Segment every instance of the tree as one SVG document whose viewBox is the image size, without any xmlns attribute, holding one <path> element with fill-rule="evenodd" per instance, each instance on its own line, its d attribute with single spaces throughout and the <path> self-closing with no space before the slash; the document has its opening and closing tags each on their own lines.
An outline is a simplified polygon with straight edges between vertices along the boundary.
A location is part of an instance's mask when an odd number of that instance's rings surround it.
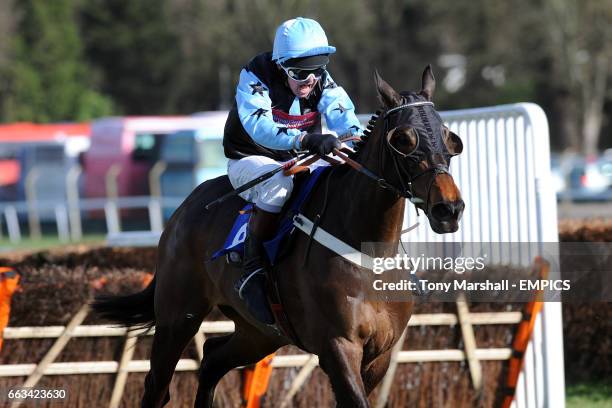
<svg viewBox="0 0 612 408">
<path fill-rule="evenodd" d="M 271 50 L 274 37 L 274 31 L 278 24 L 289 18 L 308 13 L 314 1 L 304 1 L 286 0 L 274 2 L 267 0 L 252 2 L 239 2 L 228 0 L 172 0 L 171 5 L 173 31 L 180 37 L 181 63 L 176 69 L 174 93 L 173 99 L 181 111 L 187 111 L 229 108 L 233 102 L 239 72 L 244 65 L 258 53 Z"/>
<path fill-rule="evenodd" d="M 567 147 L 577 152 L 596 153 L 605 115 L 604 109 L 612 55 L 612 7 L 609 1 L 595 0 L 554 0 L 499 2 L 476 0 L 469 2 L 450 2 L 431 0 L 427 6 L 431 39 L 438 39 L 443 53 L 459 54 L 466 59 L 464 87 L 452 95 L 444 95 L 449 106 L 468 106 L 518 102 L 523 100 L 534 101 L 542 105 L 549 116 L 553 145 Z"/>
<path fill-rule="evenodd" d="M 567 96 L 565 100 L 576 108 L 567 110 L 565 120 L 573 123 L 565 126 L 575 132 L 574 136 L 566 134 L 566 144 L 570 149 L 588 154 L 596 153 L 603 123 L 605 99 L 612 63 L 612 7 L 609 2 L 598 0 L 575 1 L 571 0 L 546 0 L 544 4 L 547 15 L 548 49 L 558 86 L 563 88 Z"/>
<path fill-rule="evenodd" d="M 166 8 L 166 2 L 162 0 L 92 0 L 84 3 L 81 14 L 81 24 L 88 61 L 102 71 L 102 89 L 112 97 L 120 111 L 127 114 L 173 113 L 173 108 L 170 96 L 173 92 L 174 73 L 182 63 L 178 38 L 171 30 Z"/>
<path fill-rule="evenodd" d="M 8 0 L 0 2 L 0 38 L 5 39 L 0 42 L 0 68 L 6 65 L 9 62 L 10 42 L 6 40 L 13 37 L 15 28 L 14 23 L 15 15 L 12 0 Z"/>
<path fill-rule="evenodd" d="M 73 0 L 58 0 L 51 2 L 40 0 L 27 0 L 16 3 L 20 17 L 15 38 L 11 45 L 12 60 L 7 69 L 7 87 L 3 110 L 3 119 L 9 121 L 21 120 L 45 122 L 54 121 L 83 120 L 110 113 L 111 105 L 109 100 L 93 90 L 87 66 L 82 62 L 82 52 L 80 38 L 75 20 Z"/>
</svg>

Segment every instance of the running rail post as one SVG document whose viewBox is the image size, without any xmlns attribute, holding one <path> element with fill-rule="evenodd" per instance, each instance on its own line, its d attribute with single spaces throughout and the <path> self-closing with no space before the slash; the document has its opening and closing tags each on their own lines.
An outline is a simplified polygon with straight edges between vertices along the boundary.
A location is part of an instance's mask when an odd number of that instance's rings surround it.
<svg viewBox="0 0 612 408">
<path fill-rule="evenodd" d="M 82 223 L 80 211 L 78 181 L 83 169 L 77 164 L 71 167 L 66 176 L 66 190 L 69 218 L 70 234 L 72 241 L 79 241 L 82 237 Z"/>
<path fill-rule="evenodd" d="M 551 183 L 549 131 L 545 113 L 537 104 L 520 104 L 530 121 L 534 146 L 534 150 L 538 156 L 535 165 L 537 211 L 539 216 L 538 233 L 539 242 L 544 243 L 558 242 L 558 228 L 556 196 Z M 541 327 L 536 326 L 536 330 L 542 330 L 542 349 L 544 369 L 544 399 L 548 407 L 565 408 L 565 391 L 563 340 L 563 331 L 561 302 L 546 301 L 542 306 L 541 320 Z M 560 279 L 559 268 L 552 268 L 548 279 Z M 558 266 L 558 253 L 552 255 Z"/>
<path fill-rule="evenodd" d="M 114 163 L 109 168 L 105 176 L 105 182 L 107 201 L 104 207 L 107 226 L 107 231 L 110 233 L 118 233 L 121 229 L 121 223 L 120 214 L 118 206 L 118 199 L 119 193 L 117 177 L 121 171 L 121 165 L 118 163 Z"/>
<path fill-rule="evenodd" d="M 36 189 L 36 182 L 40 175 L 38 168 L 34 167 L 28 173 L 25 179 L 25 191 L 28 213 L 28 222 L 30 230 L 30 237 L 33 239 L 41 239 L 42 234 L 41 231 L 40 219 L 38 209 Z"/>
</svg>

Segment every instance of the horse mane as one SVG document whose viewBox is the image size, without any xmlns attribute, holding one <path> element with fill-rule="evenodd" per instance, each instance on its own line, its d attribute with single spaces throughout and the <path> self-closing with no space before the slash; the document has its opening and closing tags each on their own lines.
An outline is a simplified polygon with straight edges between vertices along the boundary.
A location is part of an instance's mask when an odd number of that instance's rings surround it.
<svg viewBox="0 0 612 408">
<path fill-rule="evenodd" d="M 370 137 L 378 119 L 383 110 L 379 109 L 373 114 L 368 122 L 367 128 L 363 131 L 365 132 L 358 142 L 354 143 L 353 147 L 354 151 L 349 157 L 355 159 L 359 154 L 359 153 L 366 144 Z"/>
</svg>

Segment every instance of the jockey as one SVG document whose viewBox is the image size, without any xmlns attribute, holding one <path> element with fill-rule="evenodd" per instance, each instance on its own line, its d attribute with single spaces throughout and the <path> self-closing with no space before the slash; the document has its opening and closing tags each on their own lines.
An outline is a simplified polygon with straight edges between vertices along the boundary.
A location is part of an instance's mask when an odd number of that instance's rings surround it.
<svg viewBox="0 0 612 408">
<path fill-rule="evenodd" d="M 276 32 L 272 53 L 268 52 L 255 56 L 241 71 L 234 106 L 227 119 L 223 141 L 225 154 L 229 158 L 228 174 L 231 184 L 235 188 L 277 167 L 280 163 L 296 156 L 298 151 L 305 150 L 324 156 L 341 146 L 335 135 L 321 133 L 321 113 L 325 118 L 328 128 L 339 134 L 362 135 L 362 130 L 354 111 L 354 105 L 344 89 L 334 82 L 326 69 L 329 62 L 329 55 L 336 51 L 335 47 L 329 46 L 325 32 L 315 20 L 299 17 L 280 24 Z M 267 260 L 262 243 L 272 238 L 276 230 L 279 213 L 292 192 L 293 184 L 292 177 L 279 172 L 275 176 L 240 194 L 245 200 L 254 203 L 254 211 L 250 218 L 245 241 L 243 263 L 245 272 L 235 286 L 240 298 L 244 299 L 251 314 L 259 320 L 268 324 L 275 322 L 264 292 Z"/>
</svg>

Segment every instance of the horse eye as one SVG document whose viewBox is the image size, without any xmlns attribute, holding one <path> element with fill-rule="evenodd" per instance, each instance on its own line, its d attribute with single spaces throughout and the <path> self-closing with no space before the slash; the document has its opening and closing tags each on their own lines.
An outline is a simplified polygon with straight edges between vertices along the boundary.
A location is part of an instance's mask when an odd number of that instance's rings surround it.
<svg viewBox="0 0 612 408">
<path fill-rule="evenodd" d="M 399 152 L 404 155 L 408 155 L 414 152 L 418 145 L 418 135 L 416 131 L 412 128 L 408 127 L 399 127 L 392 130 L 389 141 L 392 146 Z"/>
</svg>

